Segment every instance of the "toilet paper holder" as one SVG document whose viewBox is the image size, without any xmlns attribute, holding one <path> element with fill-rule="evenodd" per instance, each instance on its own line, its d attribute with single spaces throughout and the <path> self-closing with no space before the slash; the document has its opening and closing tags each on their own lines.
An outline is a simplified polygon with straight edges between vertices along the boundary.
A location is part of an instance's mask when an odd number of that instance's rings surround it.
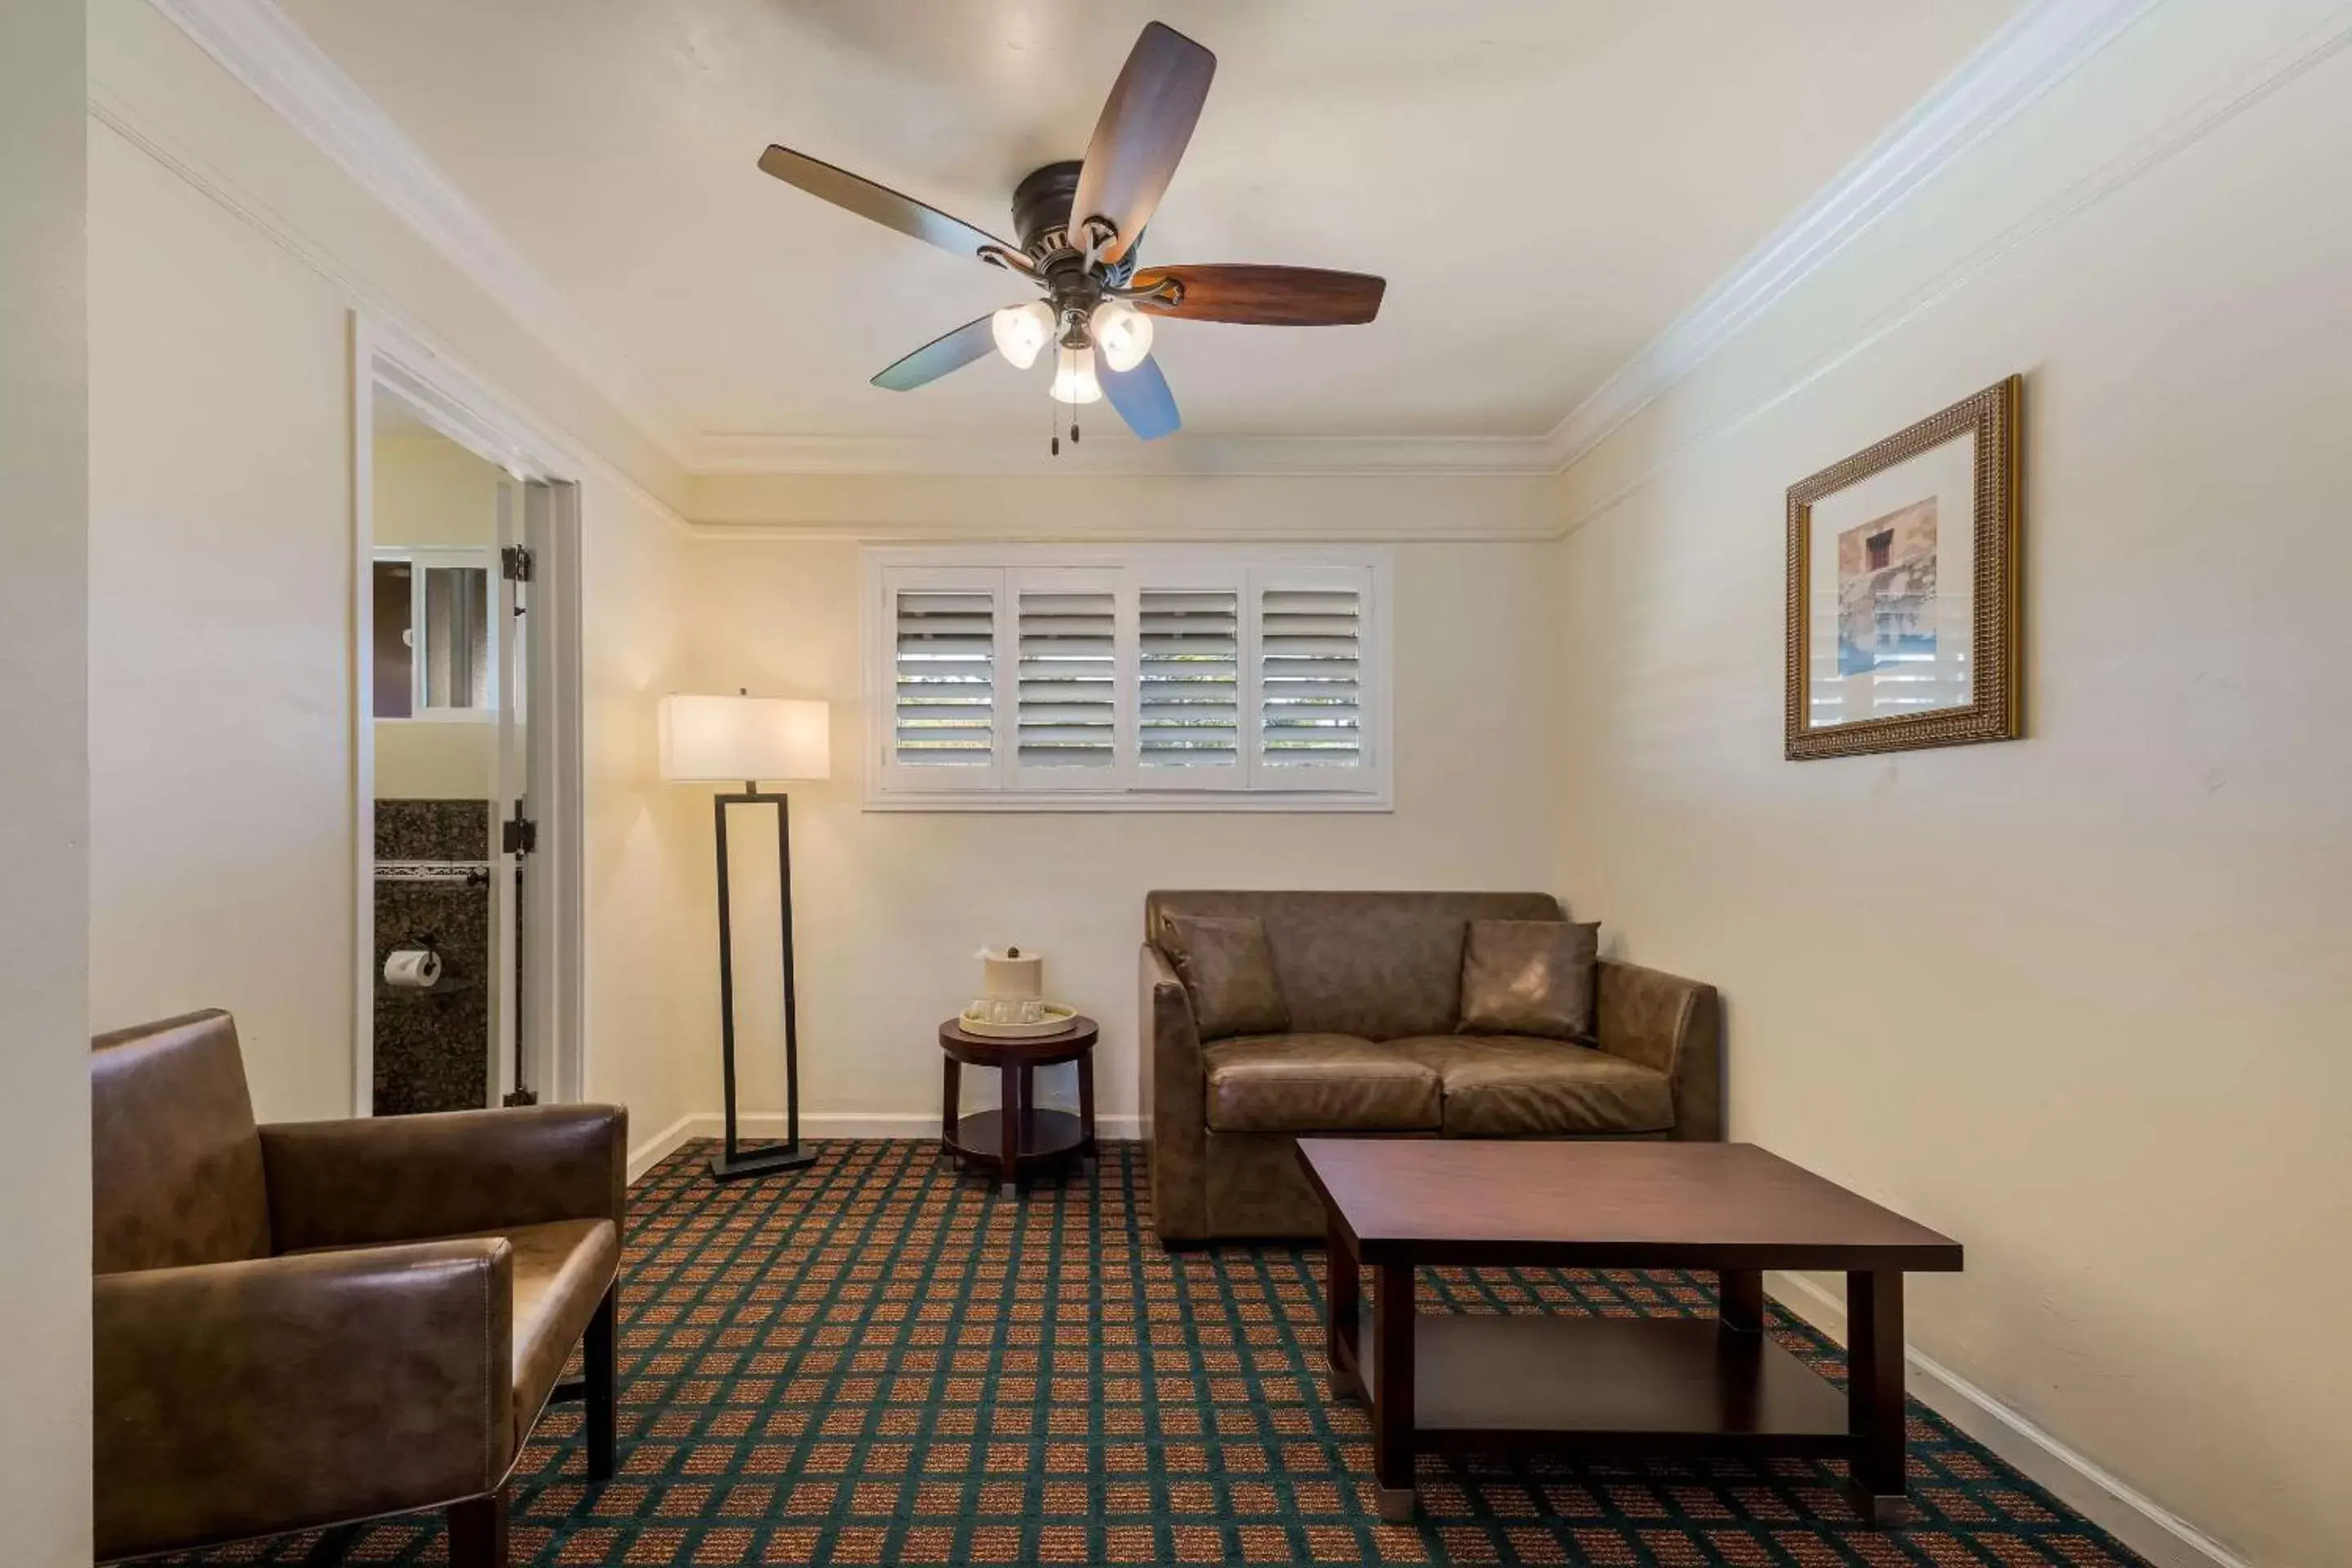
<svg viewBox="0 0 2352 1568">
<path fill-rule="evenodd" d="M 411 931 L 405 942 L 396 944 L 385 957 L 386 979 L 394 994 L 442 993 L 453 988 L 456 979 L 455 970 L 439 946 L 438 932 L 431 931 Z M 433 961 L 436 971 L 429 984 L 422 985 L 404 984 L 393 980 L 388 969 L 402 952 L 421 952 Z"/>
</svg>

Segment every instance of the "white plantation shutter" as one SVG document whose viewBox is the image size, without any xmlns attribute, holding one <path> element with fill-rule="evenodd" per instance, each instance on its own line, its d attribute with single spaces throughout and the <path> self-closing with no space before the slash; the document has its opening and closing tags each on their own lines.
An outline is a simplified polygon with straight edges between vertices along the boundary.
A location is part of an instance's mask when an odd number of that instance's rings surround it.
<svg viewBox="0 0 2352 1568">
<path fill-rule="evenodd" d="M 912 809 L 1385 809 L 1389 797 L 1387 595 L 1384 553 L 1376 550 L 1152 546 L 943 546 L 877 549 L 868 555 L 869 807 Z"/>
<path fill-rule="evenodd" d="M 892 585 L 887 595 L 892 648 L 891 727 L 886 752 L 886 770 L 914 778 L 918 788 L 986 788 L 994 785 L 997 771 L 997 637 L 1000 572 L 941 574 L 924 583 Z"/>
<path fill-rule="evenodd" d="M 1137 667 L 1139 763 L 1143 787 L 1192 788 L 1233 786 L 1243 777 L 1242 688 L 1244 592 L 1238 579 L 1230 586 L 1142 588 L 1139 595 L 1139 639 Z"/>
<path fill-rule="evenodd" d="M 1121 610 L 1122 583 L 1118 573 L 1040 571 L 1009 574 L 1007 600 L 1015 632 L 1017 682 L 1013 710 L 1016 779 L 1024 788 L 1115 788 L 1123 783 L 1124 730 L 1119 670 L 1127 633 Z"/>
<path fill-rule="evenodd" d="M 1367 633 L 1369 574 L 1344 568 L 1257 573 L 1252 585 L 1255 611 L 1255 782 L 1257 788 L 1318 789 L 1343 787 L 1368 769 L 1370 758 L 1369 683 L 1371 668 Z"/>
</svg>

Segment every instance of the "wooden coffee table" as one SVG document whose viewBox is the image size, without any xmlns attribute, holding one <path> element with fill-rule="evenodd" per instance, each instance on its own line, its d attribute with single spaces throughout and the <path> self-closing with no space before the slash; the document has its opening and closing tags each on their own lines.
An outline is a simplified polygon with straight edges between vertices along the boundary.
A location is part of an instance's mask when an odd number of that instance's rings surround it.
<svg viewBox="0 0 2352 1568">
<path fill-rule="evenodd" d="M 1020 1174 L 1074 1157 L 1091 1163 L 1097 1153 L 1091 1054 L 1099 1036 L 1097 1023 L 1080 1015 L 1064 1031 L 1046 1037 L 1008 1038 L 969 1033 L 957 1019 L 941 1023 L 939 1037 L 944 1057 L 941 1147 L 966 1163 L 995 1171 L 1004 1196 L 1017 1195 Z M 1034 1068 L 1075 1061 L 1080 1102 L 1078 1114 L 1038 1109 L 1034 1102 Z M 1002 1110 L 961 1114 L 961 1067 L 965 1064 L 1001 1068 Z"/>
<path fill-rule="evenodd" d="M 1867 1522 L 1887 1523 L 1905 1507 L 1904 1272 L 1960 1270 L 1959 1244 L 1750 1144 L 1301 1138 L 1298 1153 L 1328 1213 L 1328 1351 L 1336 1387 L 1370 1401 L 1380 1514 L 1390 1521 L 1412 1517 L 1415 1446 L 1423 1440 L 1490 1442 L 1535 1437 L 1589 1448 L 1761 1447 L 1845 1456 L 1852 1469 L 1848 1495 Z M 1414 1315 L 1413 1269 L 1421 1265 L 1712 1269 L 1721 1279 L 1717 1321 L 1545 1315 Z M 1765 1333 L 1761 1271 L 1769 1268 L 1845 1271 L 1849 1317 L 1848 1384 L 1843 1395 Z M 1360 1352 L 1360 1268 L 1375 1273 L 1370 1360 Z"/>
</svg>

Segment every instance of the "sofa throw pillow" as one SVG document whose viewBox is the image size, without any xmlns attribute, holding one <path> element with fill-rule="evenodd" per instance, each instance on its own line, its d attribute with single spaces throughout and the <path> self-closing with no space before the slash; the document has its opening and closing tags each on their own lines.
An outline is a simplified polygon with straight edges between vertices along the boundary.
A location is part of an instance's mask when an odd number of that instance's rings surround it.
<svg viewBox="0 0 2352 1568">
<path fill-rule="evenodd" d="M 1459 1029 L 1465 1034 L 1503 1034 L 1583 1041 L 1593 1037 L 1598 923 L 1475 919 L 1468 923 L 1463 964 Z"/>
<path fill-rule="evenodd" d="M 1277 1034 L 1288 1031 L 1290 1021 L 1262 921 L 1255 916 L 1229 917 L 1177 915 L 1168 918 L 1170 957 L 1191 996 L 1201 1037 L 1205 1040 L 1249 1034 Z"/>
</svg>

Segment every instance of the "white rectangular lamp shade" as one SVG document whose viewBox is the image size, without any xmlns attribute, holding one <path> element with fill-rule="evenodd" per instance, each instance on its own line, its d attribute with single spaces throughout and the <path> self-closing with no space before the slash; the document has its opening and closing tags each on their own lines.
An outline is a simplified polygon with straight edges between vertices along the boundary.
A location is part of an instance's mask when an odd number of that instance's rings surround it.
<svg viewBox="0 0 2352 1568">
<path fill-rule="evenodd" d="M 823 700 L 731 696 L 669 695 L 660 704 L 660 766 L 663 778 L 677 782 L 737 782 L 819 780 L 829 778 L 829 705 Z"/>
</svg>

